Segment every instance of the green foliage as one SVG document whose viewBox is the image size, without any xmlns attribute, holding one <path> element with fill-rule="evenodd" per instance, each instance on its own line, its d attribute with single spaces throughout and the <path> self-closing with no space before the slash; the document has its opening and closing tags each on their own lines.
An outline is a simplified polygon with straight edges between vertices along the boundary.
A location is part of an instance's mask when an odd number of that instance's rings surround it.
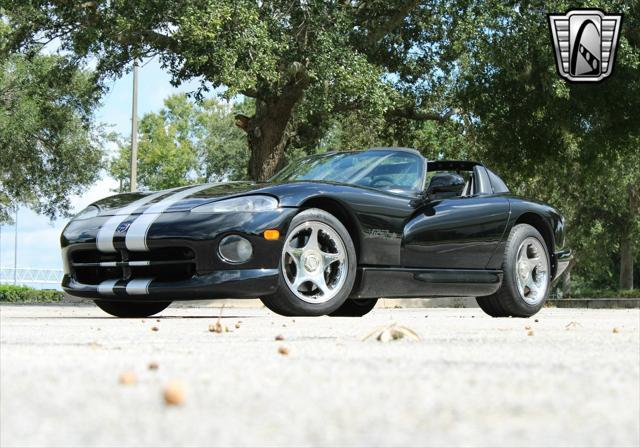
<svg viewBox="0 0 640 448">
<path fill-rule="evenodd" d="M 64 296 L 62 292 L 55 290 L 39 290 L 24 286 L 4 285 L 0 285 L 0 302 L 18 303 L 19 302 L 36 303 L 59 302 L 63 300 Z"/>
<path fill-rule="evenodd" d="M 96 58 L 100 80 L 121 75 L 134 59 L 156 54 L 176 84 L 195 78 L 202 81 L 201 89 L 222 88 L 228 100 L 239 94 L 256 99 L 256 109 L 247 119 L 246 131 L 251 152 L 249 176 L 264 179 L 280 167 L 285 148 L 292 144 L 293 150 L 313 146 L 322 138 L 321 131 L 329 130 L 336 115 L 357 111 L 363 121 L 378 122 L 387 117 L 427 120 L 438 119 L 441 112 L 450 108 L 448 76 L 455 67 L 456 48 L 452 47 L 450 34 L 464 19 L 466 1 L 448 0 L 409 1 L 405 0 L 379 0 L 363 2 L 324 1 L 296 2 L 277 0 L 258 2 L 247 0 L 190 0 L 178 2 L 166 0 L 103 0 L 77 3 L 43 0 L 27 2 L 6 0 L 3 18 L 13 31 L 4 51 L 28 53 L 37 52 L 47 39 L 58 38 L 63 48 L 81 59 Z"/>
<path fill-rule="evenodd" d="M 8 208 L 20 204 L 26 204 L 37 211 L 51 217 L 69 211 L 69 196 L 77 194 L 96 181 L 101 164 L 103 141 L 106 135 L 92 123 L 92 114 L 99 103 L 91 73 L 81 69 L 67 59 L 56 56 L 36 56 L 28 58 L 17 54 L 0 60 L 0 149 L 0 221 L 7 219 Z M 5 36 L 0 32 L 0 42 Z"/>
<path fill-rule="evenodd" d="M 640 289 L 624 290 L 602 289 L 584 288 L 572 290 L 568 297 L 573 298 L 640 298 Z"/>
<path fill-rule="evenodd" d="M 459 101 L 470 121 L 466 133 L 476 139 L 479 158 L 502 175 L 515 193 L 554 204 L 567 218 L 568 244 L 574 251 L 577 262 L 572 277 L 573 282 L 596 288 L 610 288 L 617 285 L 620 269 L 621 243 L 626 239 L 634 246 L 636 263 L 640 260 L 640 88 L 640 36 L 636 33 L 640 12 L 637 3 L 594 1 L 588 6 L 625 14 L 614 75 L 600 84 L 569 84 L 558 77 L 549 37 L 546 13 L 567 10 L 576 5 L 564 1 L 509 4 L 496 1 L 471 6 L 468 16 L 477 22 L 477 27 L 458 37 L 462 43 L 475 42 L 461 60 Z"/>
<path fill-rule="evenodd" d="M 139 126 L 138 167 L 138 181 L 141 186 L 153 190 L 157 190 L 201 182 L 245 179 L 248 155 L 245 136 L 234 124 L 233 115 L 230 108 L 213 99 L 208 99 L 196 104 L 188 100 L 185 95 L 175 94 L 165 100 L 163 109 L 156 113 L 148 113 L 141 120 Z M 110 163 L 109 170 L 113 177 L 121 181 L 124 189 L 128 188 L 130 154 L 130 143 L 121 142 L 118 154 Z"/>
</svg>

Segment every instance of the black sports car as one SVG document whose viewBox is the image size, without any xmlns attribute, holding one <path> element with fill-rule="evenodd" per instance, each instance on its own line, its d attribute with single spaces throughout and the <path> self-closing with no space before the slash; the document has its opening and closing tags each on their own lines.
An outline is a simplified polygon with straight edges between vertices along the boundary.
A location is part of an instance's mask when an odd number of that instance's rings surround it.
<svg viewBox="0 0 640 448">
<path fill-rule="evenodd" d="M 158 313 L 175 300 L 259 297 L 270 310 L 288 316 L 313 316 L 318 315 L 361 316 L 371 310 L 379 297 L 475 296 L 481 308 L 492 316 L 532 316 L 543 306 L 551 286 L 567 266 L 571 255 L 564 245 L 564 219 L 549 205 L 511 195 L 501 178 L 479 163 L 467 161 L 429 161 L 413 149 L 379 148 L 364 151 L 323 153 L 292 163 L 266 183 L 233 182 L 183 187 L 163 191 L 120 194 L 98 201 L 77 215 L 64 229 L 61 239 L 65 271 L 62 287 L 68 294 L 93 299 L 100 308 L 117 317 L 140 317 Z"/>
</svg>

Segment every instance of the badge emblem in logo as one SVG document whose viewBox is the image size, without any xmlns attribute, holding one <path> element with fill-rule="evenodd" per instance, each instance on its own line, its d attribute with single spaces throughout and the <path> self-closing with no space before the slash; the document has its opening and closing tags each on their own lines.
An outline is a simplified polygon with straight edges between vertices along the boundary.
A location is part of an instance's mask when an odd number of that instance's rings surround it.
<svg viewBox="0 0 640 448">
<path fill-rule="evenodd" d="M 130 226 L 130 223 L 123 223 L 117 226 L 119 227 L 116 228 L 116 232 L 121 233 L 125 232 Z"/>
<path fill-rule="evenodd" d="M 617 47 L 622 16 L 621 14 L 608 15 L 599 10 L 585 10 L 572 10 L 564 14 L 549 14 L 549 21 L 555 52 L 557 69 L 561 77 L 574 82 L 598 82 L 611 75 L 615 59 L 615 52 Z"/>
</svg>

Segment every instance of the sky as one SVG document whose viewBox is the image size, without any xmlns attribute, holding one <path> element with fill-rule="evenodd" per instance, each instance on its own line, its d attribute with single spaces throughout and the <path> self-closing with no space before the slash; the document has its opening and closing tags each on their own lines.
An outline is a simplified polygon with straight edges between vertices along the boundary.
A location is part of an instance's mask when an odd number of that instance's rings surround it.
<svg viewBox="0 0 640 448">
<path fill-rule="evenodd" d="M 59 242 L 61 232 L 68 220 L 62 219 L 51 222 L 46 216 L 41 216 L 26 208 L 21 208 L 18 213 L 17 252 L 17 267 L 36 269 L 62 269 L 62 263 Z M 174 93 L 194 91 L 198 86 L 197 81 L 186 83 L 177 88 L 170 85 L 170 77 L 161 67 L 157 59 L 150 59 L 139 68 L 138 89 L 138 116 L 140 117 L 146 113 L 159 110 L 162 106 L 165 98 Z M 130 73 L 112 82 L 109 92 L 103 99 L 101 107 L 97 110 L 96 121 L 111 125 L 113 130 L 128 137 L 131 131 L 132 81 L 132 74 Z M 82 195 L 72 198 L 73 212 L 77 213 L 94 201 L 112 194 L 118 184 L 104 172 L 102 178 Z M 3 225 L 0 230 L 0 266 L 13 268 L 14 264 L 14 244 L 15 226 Z M 49 289 L 55 285 L 48 285 Z"/>
</svg>

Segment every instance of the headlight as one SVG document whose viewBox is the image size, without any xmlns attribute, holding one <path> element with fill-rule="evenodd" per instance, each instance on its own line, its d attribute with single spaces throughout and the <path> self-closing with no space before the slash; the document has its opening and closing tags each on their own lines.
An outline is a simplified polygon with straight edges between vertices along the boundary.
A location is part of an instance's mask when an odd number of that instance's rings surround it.
<svg viewBox="0 0 640 448">
<path fill-rule="evenodd" d="M 74 216 L 73 220 L 83 220 L 92 218 L 98 215 L 99 211 L 98 207 L 94 206 L 95 205 L 90 205 L 76 215 Z"/>
<path fill-rule="evenodd" d="M 190 212 L 201 213 L 212 213 L 235 212 L 258 212 L 274 210 L 278 207 L 278 200 L 270 196 L 262 195 L 253 195 L 223 200 L 206 204 L 193 208 Z"/>
</svg>

